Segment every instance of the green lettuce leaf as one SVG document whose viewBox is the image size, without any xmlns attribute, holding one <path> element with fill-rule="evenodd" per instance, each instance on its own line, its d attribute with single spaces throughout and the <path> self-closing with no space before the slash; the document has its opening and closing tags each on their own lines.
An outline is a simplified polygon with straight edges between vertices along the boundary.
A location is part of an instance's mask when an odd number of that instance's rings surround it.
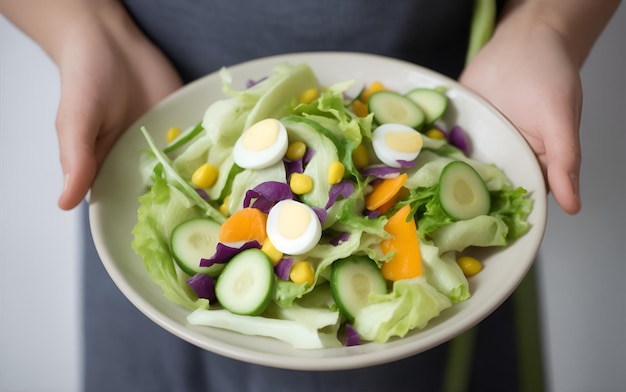
<svg viewBox="0 0 626 392">
<path fill-rule="evenodd" d="M 424 276 L 412 279 L 395 281 L 391 292 L 386 294 L 372 294 L 369 298 L 370 304 L 364 307 L 355 317 L 354 327 L 363 339 L 380 343 L 384 343 L 393 337 L 404 337 L 411 329 L 423 329 L 430 320 L 437 316 L 445 309 L 451 306 L 451 301 L 429 284 Z"/>
<path fill-rule="evenodd" d="M 424 269 L 424 275 L 429 283 L 439 291 L 445 295 L 454 303 L 462 302 L 470 298 L 469 283 L 456 261 L 456 254 L 453 252 L 447 252 L 440 255 L 440 250 L 436 246 L 429 242 L 420 240 L 420 248 Z"/>
<path fill-rule="evenodd" d="M 169 246 L 169 236 L 174 227 L 185 220 L 197 217 L 204 216 L 203 210 L 189 200 L 187 196 L 176 187 L 168 184 L 163 174 L 161 166 L 155 168 L 154 184 L 149 192 L 139 197 L 140 206 L 138 210 L 138 220 L 132 231 L 134 237 L 131 243 L 132 247 L 137 254 L 142 257 L 143 263 L 153 282 L 160 286 L 165 296 L 171 301 L 191 309 L 208 308 L 208 301 L 204 299 L 199 299 L 184 281 L 186 277 L 183 273 L 178 271 L 172 258 Z"/>
</svg>

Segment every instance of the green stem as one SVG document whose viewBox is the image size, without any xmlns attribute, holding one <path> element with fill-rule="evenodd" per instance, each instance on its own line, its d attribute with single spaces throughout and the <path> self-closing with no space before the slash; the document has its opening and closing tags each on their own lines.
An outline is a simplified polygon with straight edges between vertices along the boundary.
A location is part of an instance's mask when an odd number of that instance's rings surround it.
<svg viewBox="0 0 626 392">
<path fill-rule="evenodd" d="M 497 9 L 495 0 L 475 0 L 473 14 L 471 23 L 468 50 L 466 54 L 466 65 L 471 60 L 491 37 L 495 28 L 496 10 Z"/>
</svg>

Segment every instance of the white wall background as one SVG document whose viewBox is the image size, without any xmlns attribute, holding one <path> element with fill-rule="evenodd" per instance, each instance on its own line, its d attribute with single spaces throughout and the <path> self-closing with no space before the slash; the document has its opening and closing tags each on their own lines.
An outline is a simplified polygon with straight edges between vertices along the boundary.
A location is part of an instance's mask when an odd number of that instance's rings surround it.
<svg viewBox="0 0 626 392">
<path fill-rule="evenodd" d="M 33 42 L 0 16 L 0 391 L 80 391 L 80 278 L 79 211 L 63 212 L 55 206 L 62 184 L 54 122 L 60 91 L 57 69 Z M 622 5 L 596 46 L 583 70 L 585 101 L 582 126 L 583 156 L 582 186 L 583 210 L 578 216 L 567 216 L 550 200 L 548 227 L 539 264 L 543 314 L 545 322 L 544 335 L 549 363 L 549 382 L 554 392 L 626 391 L 626 202 L 625 45 L 626 6 Z"/>
</svg>

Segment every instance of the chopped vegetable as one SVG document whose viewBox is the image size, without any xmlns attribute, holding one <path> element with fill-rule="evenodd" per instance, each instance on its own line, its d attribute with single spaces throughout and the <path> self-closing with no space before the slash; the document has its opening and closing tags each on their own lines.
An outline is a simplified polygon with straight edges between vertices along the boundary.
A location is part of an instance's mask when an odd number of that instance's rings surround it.
<svg viewBox="0 0 626 392">
<path fill-rule="evenodd" d="M 258 209 L 267 214 L 273 205 L 279 201 L 292 198 L 292 193 L 290 187 L 286 183 L 277 181 L 266 181 L 256 186 L 252 189 L 247 191 L 243 203 L 243 208 L 253 207 Z"/>
<path fill-rule="evenodd" d="M 435 139 L 442 140 L 446 139 L 446 135 L 441 129 L 435 128 L 431 128 L 424 132 L 424 133 L 427 137 Z"/>
<path fill-rule="evenodd" d="M 365 199 L 365 207 L 369 210 L 375 210 L 394 198 L 394 196 L 400 191 L 409 176 L 405 173 L 403 173 L 393 178 L 384 179 L 374 184 L 372 192 L 367 195 Z"/>
<path fill-rule="evenodd" d="M 343 178 L 345 174 L 345 166 L 339 161 L 332 161 L 328 169 L 328 182 L 333 185 L 339 183 Z"/>
<path fill-rule="evenodd" d="M 306 152 L 307 148 L 304 142 L 300 141 L 294 141 L 289 144 L 285 157 L 289 160 L 294 161 L 298 160 L 304 157 Z"/>
<path fill-rule="evenodd" d="M 216 296 L 222 306 L 234 314 L 259 315 L 266 309 L 272 298 L 274 282 L 274 270 L 271 262 L 265 253 L 258 249 L 249 249 L 239 253 L 228 262 L 218 278 L 215 288 Z"/>
<path fill-rule="evenodd" d="M 302 103 L 307 104 L 312 102 L 318 98 L 319 92 L 317 88 L 310 88 L 305 90 L 300 94 L 299 98 L 299 102 Z"/>
<path fill-rule="evenodd" d="M 187 280 L 187 284 L 192 288 L 199 298 L 207 299 L 209 303 L 213 303 L 217 301 L 217 298 L 215 292 L 215 284 L 214 280 L 211 276 L 206 274 L 198 273 L 192 277 Z"/>
<path fill-rule="evenodd" d="M 276 266 L 283 256 L 283 253 L 276 249 L 269 239 L 266 239 L 262 246 L 261 250 L 269 257 L 272 262 L 273 265 Z"/>
<path fill-rule="evenodd" d="M 233 247 L 220 243 L 217 244 L 215 254 L 209 258 L 201 258 L 199 263 L 201 267 L 210 267 L 215 264 L 225 264 L 236 255 L 241 252 L 248 249 L 260 249 L 262 245 L 255 241 L 250 241 L 244 243 L 237 247 Z"/>
<path fill-rule="evenodd" d="M 182 131 L 180 128 L 176 127 L 172 127 L 170 128 L 169 128 L 166 134 L 166 140 L 169 144 L 170 143 L 179 136 L 182 132 Z"/>
<path fill-rule="evenodd" d="M 362 101 L 357 99 L 352 104 L 352 109 L 356 116 L 361 117 L 366 117 L 369 113 L 368 107 L 367 104 Z"/>
<path fill-rule="evenodd" d="M 467 163 L 460 161 L 453 161 L 445 166 L 441 173 L 438 189 L 438 197 L 441 203 L 442 209 L 451 217 L 456 220 L 468 220 L 480 215 L 488 215 L 491 205 L 491 200 L 488 188 L 478 173 Z"/>
<path fill-rule="evenodd" d="M 250 241 L 257 241 L 262 244 L 267 238 L 266 228 L 267 216 L 264 212 L 256 208 L 248 207 L 237 211 L 227 218 L 225 222 L 221 226 L 219 234 L 219 241 L 227 243 L 231 242 Z"/>
<path fill-rule="evenodd" d="M 360 337 L 358 333 L 354 327 L 350 324 L 345 324 L 346 346 L 353 346 L 360 345 L 361 343 Z"/>
<path fill-rule="evenodd" d="M 425 116 L 425 123 L 431 125 L 435 123 L 439 118 L 443 116 L 446 111 L 448 104 L 448 99 L 445 94 L 435 89 L 425 88 L 417 88 L 408 92 L 406 96 L 410 99 L 421 109 Z"/>
<path fill-rule="evenodd" d="M 305 194 L 309 192 L 313 189 L 313 181 L 311 177 L 305 174 L 297 173 L 293 173 L 290 178 L 289 186 L 292 192 L 298 195 Z"/>
<path fill-rule="evenodd" d="M 384 263 L 381 268 L 384 277 L 389 280 L 394 281 L 422 276 L 422 263 L 416 225 L 412 216 L 410 216 L 411 209 L 409 205 L 405 205 L 392 216 L 385 226 L 385 229 L 392 237 L 381 242 L 381 249 L 387 254 L 392 252 L 392 256 L 390 260 Z"/>
<path fill-rule="evenodd" d="M 465 275 L 469 277 L 478 274 L 482 269 L 482 264 L 475 257 L 467 256 L 462 256 L 457 259 L 457 263 Z"/>
<path fill-rule="evenodd" d="M 367 257 L 357 256 L 352 256 L 335 262 L 333 264 L 330 281 L 332 294 L 335 301 L 340 310 L 348 319 L 353 320 L 364 306 L 368 305 L 370 295 L 374 293 L 379 294 L 385 294 L 387 291 L 387 285 L 381 271 L 375 263 Z"/>
<path fill-rule="evenodd" d="M 289 280 L 290 271 L 292 266 L 294 262 L 294 259 L 290 257 L 284 257 L 286 258 L 281 258 L 278 262 L 274 267 L 274 271 L 277 277 L 283 280 Z"/>
<path fill-rule="evenodd" d="M 249 335 L 265 336 L 277 339 L 286 342 L 297 349 L 318 349 L 335 347 L 339 347 L 342 345 L 337 338 L 336 333 L 330 332 L 323 332 L 323 328 L 313 329 L 297 321 L 257 316 L 245 316 L 234 314 L 226 310 L 206 310 L 198 309 L 191 313 L 187 319 L 190 324 L 195 325 L 201 325 L 226 329 Z"/>
<path fill-rule="evenodd" d="M 370 96 L 376 92 L 386 90 L 385 86 L 380 82 L 376 81 L 372 83 L 363 91 L 362 92 L 358 98 L 361 102 L 368 103 Z"/>
<path fill-rule="evenodd" d="M 355 166 L 358 170 L 365 168 L 369 163 L 369 153 L 366 146 L 364 144 L 360 144 L 352 151 L 351 156 Z"/>
<path fill-rule="evenodd" d="M 425 117 L 424 113 L 412 100 L 401 94 L 391 91 L 378 91 L 370 96 L 368 103 L 369 112 L 373 114 L 376 121 L 380 124 L 392 123 L 403 124 L 415 129 L 419 129 L 425 121 Z"/>
<path fill-rule="evenodd" d="M 209 163 L 205 163 L 198 168 L 193 174 L 191 180 L 193 184 L 199 188 L 207 189 L 212 187 L 216 183 L 219 173 L 219 169 L 213 165 Z"/>
<path fill-rule="evenodd" d="M 189 275 L 194 275 L 198 273 L 209 274 L 217 274 L 221 268 L 212 268 L 199 266 L 201 258 L 209 258 L 215 254 L 220 229 L 220 225 L 212 220 L 207 218 L 193 218 L 184 221 L 174 228 L 170 237 L 170 245 L 172 256 L 180 268 Z"/>
<path fill-rule="evenodd" d="M 448 133 L 448 138 L 451 144 L 452 145 L 458 148 L 462 151 L 467 155 L 469 154 L 469 144 L 461 127 L 457 126 L 453 126 Z"/>
<path fill-rule="evenodd" d="M 314 271 L 312 266 L 309 262 L 305 261 L 296 261 L 291 267 L 289 275 L 290 280 L 296 283 L 304 283 L 308 284 L 312 286 L 314 283 Z"/>
</svg>

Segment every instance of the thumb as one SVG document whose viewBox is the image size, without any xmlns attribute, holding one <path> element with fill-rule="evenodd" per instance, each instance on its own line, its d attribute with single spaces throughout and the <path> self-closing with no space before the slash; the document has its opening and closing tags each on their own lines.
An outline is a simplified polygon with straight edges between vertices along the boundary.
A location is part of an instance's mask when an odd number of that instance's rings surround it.
<svg viewBox="0 0 626 392">
<path fill-rule="evenodd" d="M 60 158 L 64 179 L 64 186 L 58 204 L 61 209 L 70 210 L 77 206 L 85 197 L 95 177 L 97 169 L 97 159 L 95 151 L 97 134 L 100 126 L 96 118 L 96 105 L 92 105 L 85 99 L 79 101 L 71 91 L 66 94 L 62 94 L 56 121 L 57 133 L 59 144 Z"/>
</svg>

